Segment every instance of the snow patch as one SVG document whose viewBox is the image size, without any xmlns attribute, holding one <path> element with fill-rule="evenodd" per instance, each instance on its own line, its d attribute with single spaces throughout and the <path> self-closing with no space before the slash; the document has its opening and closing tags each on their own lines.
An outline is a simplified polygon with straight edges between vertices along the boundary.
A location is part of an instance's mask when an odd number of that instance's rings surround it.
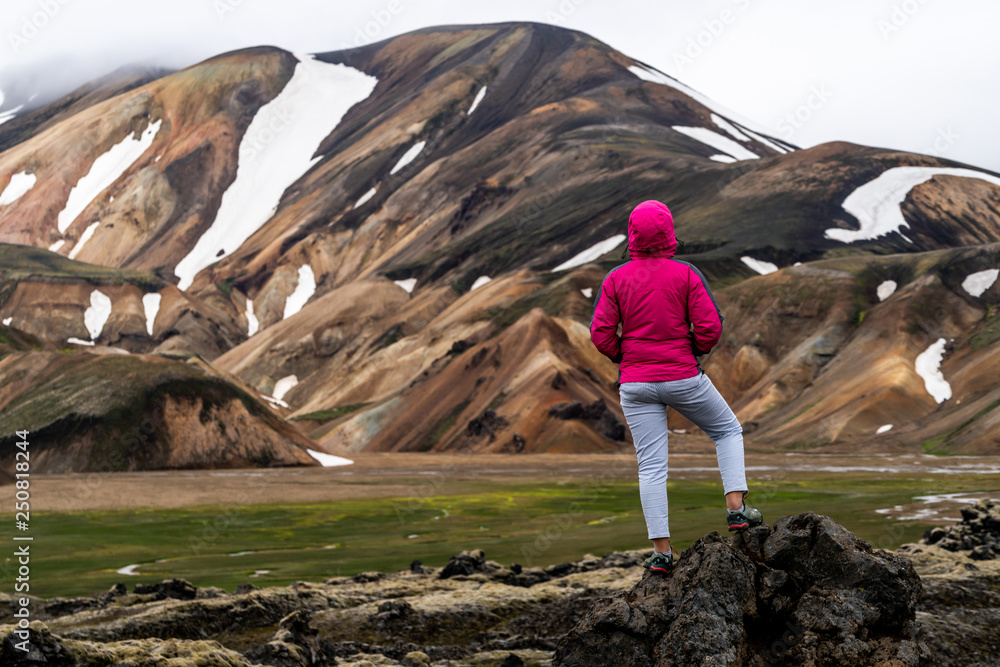
<svg viewBox="0 0 1000 667">
<path fill-rule="evenodd" d="M 333 131 L 350 108 L 370 96 L 378 80 L 346 65 L 325 63 L 308 56 L 298 56 L 299 60 L 291 78 L 280 93 L 258 111 L 241 140 L 236 179 L 225 192 L 213 224 L 175 268 L 181 290 L 189 287 L 198 272 L 234 251 L 273 216 L 285 191 L 320 160 L 321 156 L 314 156 L 320 143 Z"/>
<path fill-rule="evenodd" d="M 128 576 L 140 576 L 141 573 L 135 570 L 142 564 L 133 564 L 117 569 L 116 573 Z"/>
<path fill-rule="evenodd" d="M 71 337 L 67 339 L 68 344 L 69 343 L 88 346 L 93 346 L 96 344 L 92 341 L 83 340 L 75 337 Z"/>
<path fill-rule="evenodd" d="M 747 256 L 743 256 L 739 259 L 746 265 L 753 270 L 762 275 L 766 275 L 778 271 L 779 267 L 772 263 Z"/>
<path fill-rule="evenodd" d="M 859 230 L 832 228 L 825 230 L 825 237 L 845 243 L 874 239 L 897 231 L 905 240 L 910 241 L 900 230 L 909 226 L 904 218 L 900 207 L 910 190 L 938 175 L 947 175 L 981 179 L 1000 187 L 1000 178 L 976 170 L 961 168 L 916 167 L 895 167 L 887 170 L 874 179 L 857 188 L 843 201 L 842 208 L 857 219 L 859 224 Z"/>
<path fill-rule="evenodd" d="M 272 395 L 274 399 L 281 401 L 287 393 L 298 384 L 298 380 L 297 376 L 293 374 L 282 378 L 276 382 Z"/>
<path fill-rule="evenodd" d="M 247 334 L 249 338 L 252 336 L 259 330 L 259 322 L 257 318 L 254 314 L 254 308 L 252 300 L 247 296 L 246 303 L 246 310 L 245 312 L 248 323 L 248 330 Z"/>
<path fill-rule="evenodd" d="M 10 316 L 8 317 L 3 319 L 2 321 L 4 326 L 10 326 L 11 323 L 13 318 L 14 317 Z"/>
<path fill-rule="evenodd" d="M 944 355 L 946 342 L 945 338 L 940 338 L 915 359 L 915 369 L 924 381 L 926 390 L 939 404 L 952 397 L 952 391 L 950 385 L 945 379 L 939 368 Z"/>
<path fill-rule="evenodd" d="M 881 434 L 885 433 L 889 431 L 893 428 L 893 424 L 887 424 L 880 427 L 876 430 L 876 434 Z"/>
<path fill-rule="evenodd" d="M 588 263 L 597 259 L 618 247 L 627 237 L 623 234 L 618 234 L 595 245 L 579 253 L 551 270 L 553 272 L 561 271 Z"/>
<path fill-rule="evenodd" d="M 162 124 L 162 119 L 154 123 L 150 123 L 137 140 L 130 134 L 94 161 L 88 173 L 79 180 L 71 191 L 64 208 L 59 214 L 57 224 L 60 233 L 64 233 L 72 223 L 94 199 L 121 177 L 124 173 L 152 144 Z"/>
<path fill-rule="evenodd" d="M 390 175 L 395 174 L 409 164 L 419 155 L 426 145 L 426 140 L 419 142 L 406 151 L 396 164 L 390 171 Z"/>
<path fill-rule="evenodd" d="M 480 276 L 475 280 L 470 289 L 470 291 L 474 290 L 486 284 L 491 281 L 491 278 L 487 276 Z"/>
<path fill-rule="evenodd" d="M 971 274 L 963 281 L 962 286 L 965 291 L 974 297 L 979 297 L 995 283 L 1000 275 L 1000 270 L 996 269 L 989 269 Z"/>
<path fill-rule="evenodd" d="M 487 86 L 483 86 L 478 92 L 471 106 L 467 112 L 467 115 L 471 115 L 476 109 L 479 105 L 485 96 L 487 90 Z"/>
<path fill-rule="evenodd" d="M 12 176 L 8 185 L 0 194 L 0 205 L 9 205 L 18 199 L 26 193 L 33 187 L 37 180 L 36 175 L 24 172 L 20 172 Z"/>
<path fill-rule="evenodd" d="M 708 159 L 715 161 L 725 163 L 734 163 L 739 161 L 731 156 L 727 155 L 715 154 L 717 155 L 713 155 Z"/>
<path fill-rule="evenodd" d="M 333 467 L 353 464 L 355 462 L 349 459 L 320 452 L 307 448 L 307 452 L 324 467 Z"/>
<path fill-rule="evenodd" d="M 269 396 L 261 394 L 260 396 L 273 405 L 277 405 L 284 408 L 289 409 L 290 407 L 287 403 L 282 400 Z"/>
<path fill-rule="evenodd" d="M 898 286 L 896 282 L 892 280 L 888 280 L 881 283 L 877 288 L 877 295 L 881 303 L 882 302 L 889 298 L 896 290 Z"/>
<path fill-rule="evenodd" d="M 144 311 L 146 319 L 146 326 L 148 334 L 152 337 L 156 315 L 160 307 L 162 296 L 158 293 L 148 293 L 143 296 L 142 301 L 144 307 Z"/>
<path fill-rule="evenodd" d="M 81 235 L 81 237 L 68 256 L 69 259 L 75 259 L 76 257 L 93 235 L 100 223 L 97 221 L 88 226 Z"/>
<path fill-rule="evenodd" d="M 627 68 L 632 74 L 643 80 L 671 87 L 681 92 L 700 103 L 710 110 L 739 124 L 745 132 L 748 128 L 752 128 L 757 132 L 766 134 L 769 130 L 743 117 L 677 80 L 657 70 L 638 65 L 632 65 Z"/>
<path fill-rule="evenodd" d="M 746 142 L 752 139 L 726 120 L 717 114 L 713 113 L 711 115 L 712 121 L 719 127 L 728 133 L 737 140 Z"/>
<path fill-rule="evenodd" d="M 17 113 L 23 108 L 23 105 L 19 105 L 19 106 L 12 109 L 4 112 L 0 112 L 0 125 L 1 125 L 15 118 Z"/>
<path fill-rule="evenodd" d="M 299 268 L 298 273 L 298 282 L 294 291 L 286 300 L 283 317 L 285 319 L 299 312 L 315 292 L 316 286 L 315 277 L 310 265 L 306 264 Z"/>
<path fill-rule="evenodd" d="M 408 293 L 412 293 L 417 281 L 415 278 L 408 278 L 410 279 L 400 280 L 394 281 L 394 283 Z"/>
<path fill-rule="evenodd" d="M 93 290 L 90 295 L 90 307 L 85 310 L 84 315 L 84 319 L 85 325 L 92 340 L 96 340 L 100 335 L 112 311 L 112 303 L 110 298 L 106 295 L 98 290 Z"/>
<path fill-rule="evenodd" d="M 48 250 L 52 252 L 57 252 L 65 243 L 65 239 L 61 239 L 49 246 Z"/>
<path fill-rule="evenodd" d="M 376 193 L 376 187 L 372 187 L 372 188 L 359 198 L 352 209 L 356 209 L 364 204 L 372 198 Z"/>
<path fill-rule="evenodd" d="M 733 140 L 707 128 L 695 127 L 673 126 L 672 129 L 714 148 L 739 160 L 757 159 L 760 157 Z"/>
<path fill-rule="evenodd" d="M 591 288 L 582 288 L 581 292 L 585 298 L 589 299 L 593 297 L 593 289 Z"/>
</svg>

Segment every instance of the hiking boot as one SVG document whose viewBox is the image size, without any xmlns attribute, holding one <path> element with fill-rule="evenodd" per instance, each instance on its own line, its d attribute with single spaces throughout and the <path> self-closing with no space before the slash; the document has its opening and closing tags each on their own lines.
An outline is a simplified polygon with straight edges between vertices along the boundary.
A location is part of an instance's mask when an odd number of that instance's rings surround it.
<svg viewBox="0 0 1000 667">
<path fill-rule="evenodd" d="M 672 551 L 664 554 L 654 552 L 653 555 L 646 559 L 643 564 L 644 568 L 648 569 L 652 572 L 659 574 L 667 574 L 672 571 L 674 564 Z"/>
<path fill-rule="evenodd" d="M 753 526 L 761 525 L 763 522 L 762 513 L 757 509 L 749 506 L 744 502 L 741 510 L 727 510 L 727 516 L 728 528 L 729 532 L 746 530 Z"/>
</svg>

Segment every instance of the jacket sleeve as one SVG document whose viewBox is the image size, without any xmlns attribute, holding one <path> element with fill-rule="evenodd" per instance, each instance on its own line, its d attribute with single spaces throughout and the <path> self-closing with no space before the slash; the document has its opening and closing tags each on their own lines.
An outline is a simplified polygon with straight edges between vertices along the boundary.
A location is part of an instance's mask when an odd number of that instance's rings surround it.
<svg viewBox="0 0 1000 667">
<path fill-rule="evenodd" d="M 721 338 L 723 318 L 705 277 L 698 269 L 692 266 L 689 276 L 688 289 L 688 318 L 692 325 L 692 336 L 695 355 L 707 354 L 715 347 Z"/>
<path fill-rule="evenodd" d="M 621 363 L 621 339 L 617 333 L 617 328 L 621 318 L 614 283 L 610 274 L 603 281 L 595 303 L 594 314 L 590 327 L 592 342 L 599 351 L 616 363 Z"/>
</svg>

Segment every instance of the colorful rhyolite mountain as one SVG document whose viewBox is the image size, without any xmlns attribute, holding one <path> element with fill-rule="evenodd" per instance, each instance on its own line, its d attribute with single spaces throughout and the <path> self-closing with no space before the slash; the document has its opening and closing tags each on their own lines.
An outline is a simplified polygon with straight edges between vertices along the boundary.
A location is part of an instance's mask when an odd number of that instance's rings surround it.
<svg viewBox="0 0 1000 667">
<path fill-rule="evenodd" d="M 642 199 L 660 198 L 674 211 L 683 255 L 709 275 L 726 318 L 723 341 L 703 365 L 737 410 L 753 446 L 830 449 L 1000 452 L 1000 321 L 994 313 L 999 300 L 1000 176 L 941 158 L 836 142 L 803 151 L 742 120 L 685 85 L 581 33 L 533 23 L 429 28 L 354 50 L 307 56 L 264 47 L 225 54 L 180 72 L 108 77 L 47 105 L 8 113 L 0 133 L 0 355 L 0 441 L 26 428 L 48 453 L 44 470 L 306 463 L 359 450 L 595 451 L 624 446 L 613 364 L 593 350 L 588 331 L 592 300 L 607 270 L 621 262 L 628 211 Z M 120 443 L 144 419 L 161 425 L 144 449 Z M 672 414 L 674 428 L 691 427 Z"/>
</svg>

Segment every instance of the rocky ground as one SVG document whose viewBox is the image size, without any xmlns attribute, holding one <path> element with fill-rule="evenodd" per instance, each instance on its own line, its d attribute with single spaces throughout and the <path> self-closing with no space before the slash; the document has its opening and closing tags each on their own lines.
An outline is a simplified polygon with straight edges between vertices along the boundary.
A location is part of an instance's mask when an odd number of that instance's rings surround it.
<svg viewBox="0 0 1000 667">
<path fill-rule="evenodd" d="M 959 526 L 931 530 L 921 544 L 907 545 L 895 553 L 876 550 L 827 517 L 805 513 L 728 538 L 712 532 L 684 551 L 670 577 L 653 577 L 640 568 L 646 552 L 625 552 L 542 568 L 504 567 L 477 551 L 459 553 L 443 568 L 428 568 L 415 561 L 409 570 L 266 588 L 244 584 L 233 593 L 174 580 L 127 589 L 121 584 L 98 596 L 32 600 L 33 621 L 22 636 L 14 625 L 0 626 L 0 664 L 181 666 L 328 665 L 458 666 L 575 665 L 989 665 L 1000 648 L 994 629 L 1000 619 L 1000 559 L 983 559 L 981 547 L 1000 538 L 1000 507 L 984 502 L 965 510 Z M 30 651 L 15 648 L 26 638 Z M 12 595 L 3 600 L 12 609 Z"/>
</svg>

